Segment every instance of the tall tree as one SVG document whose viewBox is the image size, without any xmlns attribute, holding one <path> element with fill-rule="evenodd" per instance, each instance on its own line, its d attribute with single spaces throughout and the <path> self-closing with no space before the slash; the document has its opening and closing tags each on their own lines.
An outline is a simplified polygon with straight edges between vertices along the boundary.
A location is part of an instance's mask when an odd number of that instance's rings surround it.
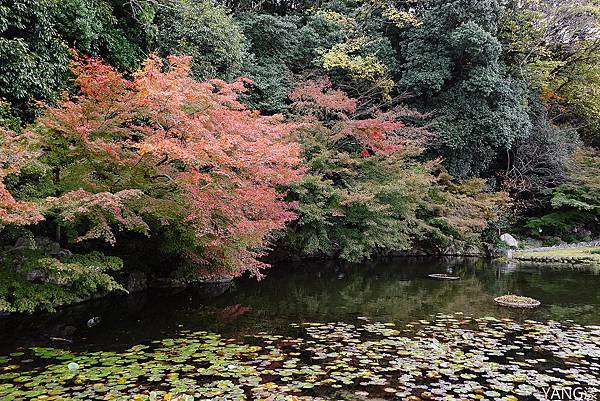
<svg viewBox="0 0 600 401">
<path fill-rule="evenodd" d="M 537 1 L 512 1 L 503 20 L 500 35 L 506 49 L 506 57 L 514 73 L 530 82 L 542 92 L 543 98 L 549 109 L 549 117 L 556 123 L 570 123 L 577 126 L 584 140 L 596 146 L 600 145 L 600 4 L 597 0 Z"/>
<path fill-rule="evenodd" d="M 114 245 L 120 230 L 176 238 L 176 255 L 194 262 L 194 274 L 239 274 L 248 270 L 258 276 L 265 264 L 257 260 L 274 233 L 294 217 L 293 204 L 286 204 L 277 187 L 293 182 L 301 176 L 298 145 L 288 140 L 289 132 L 296 126 L 283 123 L 280 116 L 264 117 L 248 109 L 236 99 L 244 88 L 244 80 L 229 84 L 220 80 L 197 82 L 190 77 L 190 58 L 170 57 L 168 66 L 156 57 L 151 57 L 131 82 L 113 68 L 94 60 L 79 64 L 74 71 L 80 94 L 48 109 L 33 131 L 24 136 L 6 136 L 12 140 L 2 144 L 0 178 L 10 178 L 11 186 L 0 186 L 0 217 L 5 225 L 35 224 L 43 216 L 62 226 L 71 241 L 101 240 Z M 20 164 L 10 162 L 15 141 L 29 138 L 32 149 L 38 149 L 34 162 L 46 167 L 37 169 L 37 180 L 50 180 L 46 192 L 32 191 L 29 184 L 15 179 Z M 23 160 L 29 159 L 29 153 L 21 152 Z"/>
<path fill-rule="evenodd" d="M 248 74 L 255 82 L 256 89 L 249 100 L 255 105 L 268 111 L 286 111 L 289 104 L 286 100 L 287 94 L 293 86 L 295 76 L 301 76 L 300 80 L 327 74 L 338 88 L 342 88 L 352 96 L 371 100 L 374 105 L 391 99 L 395 83 L 393 78 L 399 72 L 395 49 L 385 32 L 391 25 L 408 23 L 409 14 L 393 9 L 387 2 L 346 0 L 327 2 L 312 10 L 285 16 L 249 13 L 242 14 L 237 17 L 249 41 L 254 58 Z"/>
<path fill-rule="evenodd" d="M 288 228 L 288 242 L 296 251 L 311 255 L 328 255 L 355 262 L 378 253 L 409 249 L 420 241 L 427 242 L 430 249 L 440 248 L 463 241 L 477 241 L 478 234 L 486 227 L 488 219 L 493 219 L 499 209 L 500 196 L 487 192 L 484 180 L 470 180 L 463 183 L 454 182 L 449 175 L 443 172 L 438 160 L 423 164 L 418 161 L 419 148 L 429 138 L 425 129 L 414 127 L 401 120 L 418 115 L 413 110 L 402 108 L 381 112 L 365 117 L 356 99 L 349 98 L 344 92 L 332 89 L 329 79 L 301 83 L 290 95 L 296 115 L 303 123 L 297 134 L 303 148 L 307 173 L 303 179 L 290 187 L 290 198 L 298 201 L 299 219 Z"/>
<path fill-rule="evenodd" d="M 171 54 L 188 55 L 193 57 L 192 72 L 193 76 L 198 79 L 208 79 L 213 78 L 232 79 L 240 76 L 249 55 L 247 51 L 247 42 L 239 26 L 225 8 L 214 4 L 208 0 L 177 0 L 170 3 L 170 7 L 162 8 L 157 16 L 158 31 L 156 38 L 156 47 L 161 54 L 166 56 Z"/>
<path fill-rule="evenodd" d="M 106 0 L 83 1 L 79 0 L 0 0 L 0 97 L 4 97 L 23 115 L 32 118 L 33 100 L 54 101 L 65 85 L 69 70 L 68 66 L 70 59 L 69 48 L 75 48 L 80 53 L 98 57 L 103 57 L 118 68 L 132 70 L 137 68 L 146 55 L 149 35 L 142 20 L 131 17 L 132 10 L 122 4 L 113 7 L 113 2 Z"/>
<path fill-rule="evenodd" d="M 55 0 L 1 0 L 0 5 L 0 97 L 6 98 L 13 106 L 22 111 L 28 110 L 30 100 L 53 99 L 61 86 L 65 75 L 68 71 L 68 47 L 56 27 L 55 16 L 58 8 Z"/>
<path fill-rule="evenodd" d="M 529 136 L 531 125 L 528 114 L 527 96 L 525 84 L 512 78 L 506 73 L 502 57 L 502 47 L 496 35 L 502 8 L 498 0 L 457 0 L 449 1 L 435 0 L 430 3 L 431 8 L 425 10 L 420 24 L 407 30 L 402 50 L 405 61 L 402 67 L 401 87 L 417 96 L 423 110 L 434 112 L 438 116 L 435 128 L 439 138 L 434 147 L 435 151 L 446 158 L 446 165 L 452 174 L 460 176 L 485 174 L 495 161 L 498 155 L 506 152 L 516 140 Z"/>
</svg>

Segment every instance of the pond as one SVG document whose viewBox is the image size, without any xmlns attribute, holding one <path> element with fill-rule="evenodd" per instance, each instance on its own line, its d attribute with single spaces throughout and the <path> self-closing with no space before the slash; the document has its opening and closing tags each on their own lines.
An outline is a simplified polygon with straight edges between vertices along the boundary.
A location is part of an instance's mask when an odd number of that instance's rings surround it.
<svg viewBox="0 0 600 401">
<path fill-rule="evenodd" d="M 40 314 L 25 318 L 0 317 L 0 401 L 37 399 L 54 400 L 452 400 L 470 399 L 493 400 L 565 399 L 551 396 L 592 397 L 600 387 L 600 274 L 598 270 L 494 263 L 477 259 L 412 259 L 404 258 L 349 266 L 318 262 L 273 267 L 263 281 L 241 280 L 216 286 L 157 291 L 98 300 L 66 308 L 55 314 Z M 542 307 L 532 310 L 513 310 L 496 306 L 493 297 L 509 293 L 540 299 Z M 462 279 L 455 281 L 431 280 L 429 273 L 450 273 Z"/>
</svg>

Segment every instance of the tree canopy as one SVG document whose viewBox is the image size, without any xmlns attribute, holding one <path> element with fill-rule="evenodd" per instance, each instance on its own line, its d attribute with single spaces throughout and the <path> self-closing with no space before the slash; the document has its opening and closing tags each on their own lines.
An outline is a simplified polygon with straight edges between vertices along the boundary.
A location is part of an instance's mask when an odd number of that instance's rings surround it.
<svg viewBox="0 0 600 401">
<path fill-rule="evenodd" d="M 427 110 L 435 113 L 437 117 L 436 126 L 440 141 L 434 145 L 435 150 L 446 158 L 449 171 L 460 176 L 470 176 L 486 173 L 498 159 L 498 154 L 506 152 L 516 140 L 528 137 L 532 128 L 528 113 L 527 90 L 524 84 L 509 75 L 503 62 L 501 44 L 496 35 L 502 8 L 499 1 L 488 1 L 478 2 L 459 0 L 455 1 L 432 1 L 430 9 L 424 12 L 421 24 L 408 30 L 403 48 L 404 63 L 401 83 L 404 88 L 417 96 Z"/>
<path fill-rule="evenodd" d="M 269 1 L 146 0 L 0 0 L 0 250 L 0 310 L 30 311 L 122 289 L 123 275 L 138 268 L 153 276 L 186 281 L 248 274 L 261 277 L 273 256 L 336 258 L 351 262 L 401 252 L 454 253 L 496 242 L 499 229 L 550 243 L 566 240 L 589 240 L 600 235 L 597 189 L 600 106 L 600 7 L 597 0 L 414 0 L 399 3 L 386 0 Z"/>
</svg>

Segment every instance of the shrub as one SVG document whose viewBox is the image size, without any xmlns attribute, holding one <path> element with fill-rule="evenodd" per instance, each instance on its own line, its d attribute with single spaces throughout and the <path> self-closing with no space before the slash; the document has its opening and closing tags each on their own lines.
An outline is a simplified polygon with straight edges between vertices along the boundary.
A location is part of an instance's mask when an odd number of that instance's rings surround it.
<svg viewBox="0 0 600 401">
<path fill-rule="evenodd" d="M 540 217 L 529 218 L 525 226 L 532 230 L 532 235 L 553 235 L 563 237 L 568 240 L 578 240 L 580 236 L 585 235 L 586 230 L 594 235 L 599 233 L 598 228 L 598 217 L 600 213 L 600 152 L 587 148 L 581 148 L 575 152 L 572 159 L 567 163 L 566 176 L 565 182 L 553 189 L 551 201 L 552 211 Z"/>
<path fill-rule="evenodd" d="M 257 276 L 266 265 L 258 260 L 274 232 L 294 218 L 293 205 L 285 203 L 277 187 L 296 181 L 302 174 L 299 168 L 299 147 L 287 139 L 294 126 L 283 122 L 280 116 L 263 117 L 236 101 L 238 94 L 245 90 L 243 79 L 230 84 L 220 80 L 198 82 L 189 77 L 191 59 L 187 57 L 171 57 L 167 66 L 159 58 L 151 57 L 131 81 L 112 68 L 96 60 L 83 60 L 74 67 L 79 95 L 63 100 L 59 106 L 48 108 L 37 124 L 22 135 L 8 133 L 3 136 L 0 196 L 0 222 L 4 225 L 32 225 L 46 219 L 47 223 L 59 226 L 67 239 L 73 242 L 101 240 L 114 245 L 121 231 L 148 235 L 176 230 L 188 232 L 185 243 L 179 244 L 176 255 L 193 261 L 199 275 L 238 274 L 248 271 Z M 50 181 L 43 194 L 28 191 L 29 183 L 18 174 L 34 164 L 39 164 L 37 182 Z"/>
<path fill-rule="evenodd" d="M 487 192 L 485 181 L 476 179 L 455 183 L 436 161 L 425 163 L 419 162 L 420 146 L 428 139 L 427 131 L 405 124 L 402 119 L 416 113 L 402 108 L 360 119 L 354 116 L 357 109 L 357 101 L 332 88 L 328 79 L 303 83 L 290 94 L 296 115 L 304 124 L 298 132 L 298 140 L 302 144 L 307 173 L 302 180 L 290 186 L 290 198 L 298 202 L 299 218 L 288 230 L 287 240 L 293 249 L 308 255 L 329 255 L 352 261 L 358 261 L 379 252 L 410 249 L 417 241 L 427 242 L 431 246 L 446 247 L 456 240 L 478 241 L 478 235 L 498 213 L 501 197 Z"/>
<path fill-rule="evenodd" d="M 0 266 L 0 311 L 7 312 L 26 312 L 30 313 L 40 309 L 51 311 L 58 305 L 79 301 L 97 294 L 123 289 L 108 272 L 122 269 L 122 262 L 119 258 L 106 256 L 99 252 L 94 252 L 89 254 L 68 256 L 61 259 L 49 256 L 40 251 L 34 250 L 12 251 L 5 256 Z"/>
</svg>

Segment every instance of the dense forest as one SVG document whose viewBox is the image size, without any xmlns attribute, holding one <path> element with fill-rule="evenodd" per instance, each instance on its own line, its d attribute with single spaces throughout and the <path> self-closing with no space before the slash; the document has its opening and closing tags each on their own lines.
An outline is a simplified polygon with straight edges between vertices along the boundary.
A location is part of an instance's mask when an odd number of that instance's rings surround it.
<svg viewBox="0 0 600 401">
<path fill-rule="evenodd" d="M 0 311 L 31 312 L 113 291 L 123 291 L 123 276 L 132 271 L 187 281 L 248 274 L 261 278 L 275 254 L 288 258 L 328 257 L 351 262 L 401 252 L 459 253 L 495 244 L 504 231 L 548 245 L 566 241 L 588 241 L 600 235 L 600 2 L 596 0 L 325 0 L 228 0 L 216 3 L 206 0 L 0 0 L 0 247 Z"/>
</svg>

